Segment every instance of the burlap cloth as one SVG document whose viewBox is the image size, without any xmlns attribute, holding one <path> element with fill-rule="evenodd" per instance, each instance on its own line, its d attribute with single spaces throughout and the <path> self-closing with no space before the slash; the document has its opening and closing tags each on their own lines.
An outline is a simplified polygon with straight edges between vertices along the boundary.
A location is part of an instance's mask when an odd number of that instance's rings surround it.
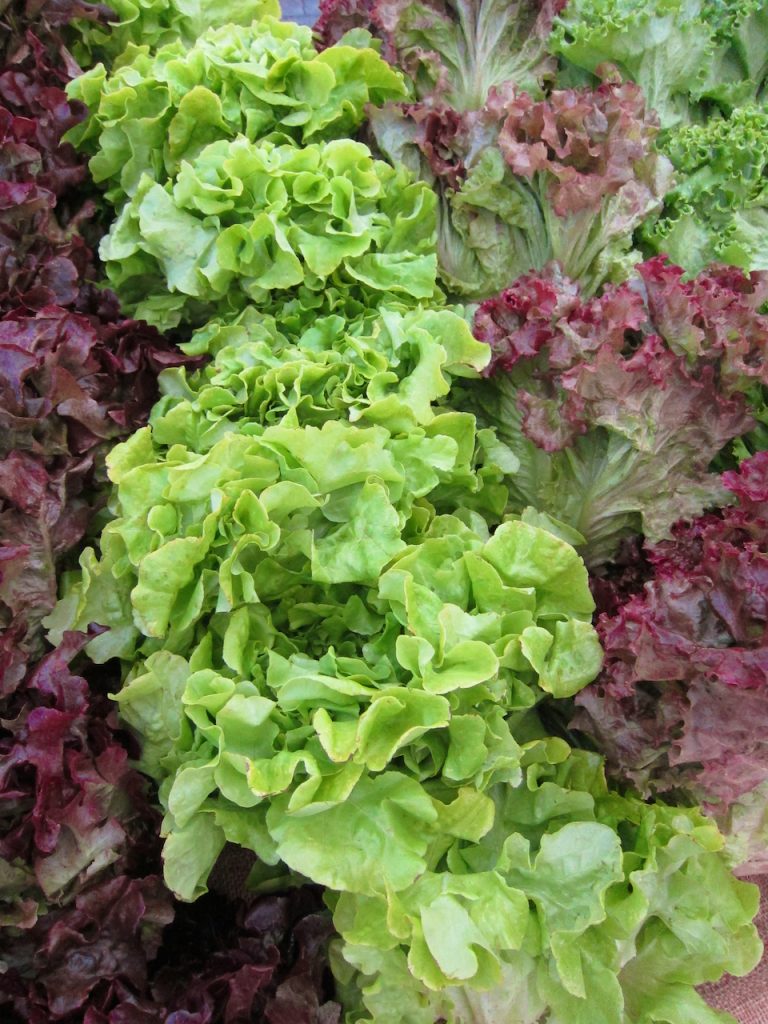
<svg viewBox="0 0 768 1024">
<path fill-rule="evenodd" d="M 714 1008 L 731 1013 L 740 1024 L 768 1024 L 768 955 L 748 977 L 739 979 L 727 975 L 719 984 L 702 986 L 701 993 Z M 230 899 L 237 899 L 245 893 L 245 883 L 254 859 L 252 854 L 242 849 L 227 846 L 208 880 L 211 889 Z M 761 908 L 756 923 L 764 942 L 768 945 L 768 875 L 761 879 L 753 878 L 748 880 L 760 885 L 762 895 Z"/>
</svg>

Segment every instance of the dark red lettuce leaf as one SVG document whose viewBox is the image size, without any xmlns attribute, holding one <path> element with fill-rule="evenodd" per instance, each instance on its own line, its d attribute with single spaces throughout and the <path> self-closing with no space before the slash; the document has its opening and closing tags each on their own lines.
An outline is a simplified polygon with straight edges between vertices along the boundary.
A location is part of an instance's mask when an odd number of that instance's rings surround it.
<svg viewBox="0 0 768 1024">
<path fill-rule="evenodd" d="M 95 207 L 88 195 L 86 162 L 70 145 L 60 142 L 63 134 L 86 114 L 83 106 L 67 100 L 63 86 L 80 71 L 61 41 L 57 28 L 73 16 L 106 17 L 109 9 L 64 1 L 57 4 L 9 4 L 1 15 L 7 30 L 0 32 L 0 276 L 0 310 L 17 301 L 35 309 L 51 303 L 68 305 L 93 288 L 90 283 L 95 277 L 90 248 L 81 235 L 83 225 L 93 218 Z M 99 235 L 91 231 L 91 242 Z"/>
<path fill-rule="evenodd" d="M 89 639 L 84 634 L 70 633 L 58 648 L 45 656 L 20 680 L 6 680 L 2 690 L 0 730 L 0 859 L 29 871 L 29 889 L 23 896 L 43 904 L 48 899 L 60 900 L 80 889 L 110 865 L 113 871 L 125 870 L 129 856 L 135 857 L 142 846 L 152 849 L 160 820 L 148 801 L 147 787 L 139 775 L 129 767 L 128 752 L 118 730 L 115 714 L 105 695 L 90 690 L 87 680 L 70 670 L 70 663 Z"/>
<path fill-rule="evenodd" d="M 115 13 L 106 5 L 88 2 L 84 0 L 0 0 L 0 63 L 4 63 L 23 44 L 26 32 L 33 28 L 37 36 L 45 41 L 50 52 L 59 58 L 59 63 L 67 66 L 67 55 L 61 38 L 57 30 L 67 25 L 75 19 L 106 21 L 115 20 Z"/>
<path fill-rule="evenodd" d="M 498 143 L 505 160 L 515 174 L 529 179 L 543 171 L 549 180 L 548 197 L 557 216 L 562 217 L 587 209 L 598 210 L 606 196 L 616 195 L 624 186 L 634 182 L 640 188 L 636 167 L 651 154 L 656 131 L 654 121 L 647 116 L 642 92 L 635 84 L 606 81 L 593 90 L 554 90 L 547 100 L 534 101 L 529 94 L 517 92 L 498 105 L 505 116 Z"/>
<path fill-rule="evenodd" d="M 57 593 L 56 570 L 66 554 L 77 546 L 103 499 L 104 457 L 111 443 L 143 425 L 158 394 L 157 375 L 165 367 L 188 361 L 174 345 L 143 322 L 117 320 L 104 322 L 99 316 L 74 313 L 56 305 L 35 312 L 17 308 L 0 319 L 0 629 L 20 621 L 26 624 L 27 636 L 18 641 L 27 653 L 40 653 L 38 623 L 52 609 Z M 101 303 L 110 314 L 108 296 Z"/>
<path fill-rule="evenodd" d="M 645 557 L 650 568 L 650 579 L 616 608 L 598 617 L 597 626 L 607 655 L 601 677 L 575 698 L 579 709 L 572 726 L 590 734 L 606 755 L 611 773 L 647 794 L 673 791 L 703 803 L 731 833 L 737 854 L 752 859 L 751 870 L 768 870 L 764 857 L 768 824 L 750 805 L 764 802 L 768 780 L 768 453 L 759 453 L 737 471 L 724 474 L 724 482 L 737 498 L 735 505 L 675 526 L 671 539 L 646 548 Z"/>
<path fill-rule="evenodd" d="M 53 911 L 9 952 L 10 970 L 0 977 L 0 1007 L 5 1002 L 6 1024 L 81 1024 L 248 1024 L 256 1020 L 274 1024 L 339 1024 L 341 1008 L 329 999 L 330 983 L 327 967 L 327 945 L 333 929 L 316 890 L 305 888 L 283 895 L 231 901 L 209 893 L 192 905 L 178 905 L 173 922 L 170 904 L 157 876 L 140 879 L 119 878 L 93 887 L 66 910 Z M 33 963 L 37 976 L 31 982 L 24 969 Z"/>
<path fill-rule="evenodd" d="M 748 397 L 756 382 L 768 382 L 768 318 L 759 312 L 768 287 L 768 273 L 745 275 L 731 268 L 713 267 L 687 283 L 681 270 L 657 258 L 639 266 L 636 275 L 623 285 L 607 285 L 597 297 L 583 299 L 578 287 L 554 267 L 542 274 L 523 276 L 509 289 L 481 304 L 475 316 L 475 334 L 491 346 L 490 381 L 469 395 L 483 418 L 495 427 L 521 460 L 520 471 L 509 479 L 513 512 L 531 505 L 570 525 L 585 537 L 583 552 L 593 571 L 615 559 L 623 538 L 642 532 L 651 542 L 665 538 L 676 520 L 728 502 L 728 494 L 720 477 L 709 470 L 711 462 L 731 441 L 752 427 Z"/>
</svg>

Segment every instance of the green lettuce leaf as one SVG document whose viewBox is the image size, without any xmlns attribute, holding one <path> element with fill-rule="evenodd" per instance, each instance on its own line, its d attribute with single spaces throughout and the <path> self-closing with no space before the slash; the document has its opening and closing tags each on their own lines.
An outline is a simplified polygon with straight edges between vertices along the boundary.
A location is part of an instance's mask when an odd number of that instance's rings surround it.
<svg viewBox="0 0 768 1024">
<path fill-rule="evenodd" d="M 412 304 L 435 294 L 436 259 L 433 251 L 435 196 L 427 187 L 372 156 L 364 144 L 342 139 L 303 147 L 268 142 L 252 143 L 241 135 L 233 141 L 211 142 L 193 161 L 184 163 L 174 184 L 162 186 L 144 174 L 134 195 L 124 206 L 100 248 L 108 279 L 131 314 L 166 329 L 183 322 L 201 326 L 212 314 L 231 315 L 256 302 L 264 310 L 287 299 L 300 285 L 322 297 L 329 282 L 373 305 L 387 296 L 401 297 Z"/>
<path fill-rule="evenodd" d="M 372 897 L 346 893 L 330 900 L 341 939 L 334 950 L 333 966 L 352 1021 L 469 1024 L 536 1024 L 543 1019 L 561 1024 L 650 1024 L 654 1021 L 727 1021 L 729 1017 L 709 1011 L 693 987 L 729 971 L 738 975 L 748 972 L 760 956 L 760 943 L 750 922 L 757 908 L 757 889 L 730 877 L 717 830 L 697 810 L 645 804 L 631 795 L 621 796 L 607 789 L 598 755 L 571 749 L 562 741 L 530 740 L 523 747 L 523 781 L 491 790 L 496 809 L 494 828 L 477 842 L 455 841 L 436 874 L 428 874 L 403 892 Z M 430 894 L 427 914 L 422 902 Z M 465 982 L 475 977 L 477 989 Z"/>
<path fill-rule="evenodd" d="M 642 238 L 653 250 L 666 253 L 691 274 L 701 271 L 708 263 L 716 261 L 735 265 L 745 270 L 768 269 L 768 246 L 765 241 L 768 221 L 768 113 L 762 106 L 750 105 L 738 108 L 726 116 L 709 118 L 705 123 L 681 126 L 665 135 L 662 147 L 677 171 L 677 184 L 667 195 L 660 217 L 643 225 Z"/>
</svg>

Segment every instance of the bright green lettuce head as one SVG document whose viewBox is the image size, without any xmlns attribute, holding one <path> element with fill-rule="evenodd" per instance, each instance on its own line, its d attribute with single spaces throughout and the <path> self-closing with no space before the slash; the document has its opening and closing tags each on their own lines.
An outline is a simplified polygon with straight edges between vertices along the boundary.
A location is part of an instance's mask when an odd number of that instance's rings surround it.
<svg viewBox="0 0 768 1024">
<path fill-rule="evenodd" d="M 210 354 L 213 358 L 205 367 L 194 372 L 167 370 L 159 378 L 163 396 L 151 415 L 154 437 L 161 444 L 183 443 L 202 453 L 227 431 L 245 432 L 274 423 L 321 426 L 329 420 L 344 419 L 364 425 L 381 424 L 394 434 L 406 434 L 433 421 L 437 412 L 432 403 L 448 394 L 452 377 L 476 376 L 489 361 L 489 349 L 473 338 L 467 321 L 451 309 L 402 311 L 386 306 L 376 314 L 371 312 L 349 325 L 339 314 L 319 318 L 296 335 L 284 319 L 260 314 L 251 306 L 233 322 L 214 321 L 198 332 L 184 349 L 191 354 Z"/>
<path fill-rule="evenodd" d="M 522 780 L 493 787 L 494 825 L 479 841 L 455 837 L 442 859 L 404 891 L 379 895 L 344 894 L 332 900 L 340 937 L 333 963 L 351 1020 L 383 1024 L 540 1024 L 681 1024 L 725 1024 L 730 1018 L 709 1009 L 693 987 L 728 972 L 745 975 L 760 957 L 760 942 L 751 923 L 759 901 L 756 888 L 734 880 L 720 851 L 723 841 L 716 828 L 694 809 L 652 805 L 607 790 L 599 755 L 570 749 L 561 740 L 531 740 L 521 745 Z"/>
<path fill-rule="evenodd" d="M 702 121 L 711 115 L 713 102 L 725 114 L 738 105 L 765 99 L 765 85 L 768 74 L 768 10 L 762 0 L 652 0 L 638 4 L 630 0 L 570 0 L 555 21 L 549 45 L 563 60 L 559 81 L 570 85 L 593 81 L 602 65 L 614 64 L 625 78 L 641 85 L 650 108 L 657 113 L 663 130 Z"/>
<path fill-rule="evenodd" d="M 175 182 L 161 185 L 145 174 L 131 200 L 125 205 L 100 246 L 107 276 L 128 312 L 163 329 L 181 323 L 201 325 L 213 314 L 230 315 L 255 302 L 263 311 L 282 303 L 302 288 L 322 299 L 337 290 L 350 293 L 365 305 L 375 306 L 388 296 L 414 304 L 435 294 L 435 195 L 425 184 L 412 181 L 407 171 L 374 159 L 365 145 L 348 139 L 297 147 L 291 144 L 254 143 L 243 136 L 208 144 L 193 161 L 183 163 Z"/>
<path fill-rule="evenodd" d="M 453 836 L 477 837 L 491 827 L 494 807 L 483 792 L 496 782 L 519 777 L 519 753 L 504 716 L 534 705 L 546 695 L 569 696 L 595 677 L 602 654 L 590 621 L 593 606 L 584 565 L 572 547 L 545 530 L 521 520 L 502 524 L 490 538 L 483 517 L 461 506 L 475 502 L 483 477 L 472 470 L 475 444 L 473 417 L 447 411 L 397 437 L 384 428 L 331 421 L 317 427 L 272 426 L 249 434 L 228 433 L 201 456 L 178 444 L 159 451 L 146 428 L 111 453 L 114 519 L 101 534 L 101 556 L 85 552 L 81 575 L 50 620 L 52 635 L 96 621 L 110 628 L 89 647 L 96 660 L 117 656 L 134 665 L 118 698 L 122 715 L 143 740 L 143 767 L 158 780 L 166 815 L 166 875 L 171 888 L 188 898 L 198 893 L 226 838 L 336 890 L 372 894 L 407 889 Z"/>
<path fill-rule="evenodd" d="M 565 78 L 569 77 L 569 64 L 595 77 L 601 64 L 616 64 L 623 77 L 642 86 L 649 108 L 657 112 L 663 128 L 687 120 L 691 114 L 692 95 L 698 96 L 706 78 L 708 62 L 712 60 L 716 48 L 714 26 L 704 9 L 706 0 L 653 0 L 639 4 L 631 0 L 570 0 L 556 20 L 549 46 L 566 61 Z"/>
<path fill-rule="evenodd" d="M 68 139 L 91 155 L 90 169 L 95 181 L 105 187 L 107 198 L 114 204 L 136 193 L 144 174 L 161 184 L 178 173 L 184 161 L 194 161 L 208 143 L 244 135 L 252 142 L 272 135 L 277 142 L 309 142 L 350 136 L 362 121 L 365 104 L 405 97 L 404 79 L 369 47 L 336 46 L 317 54 L 309 28 L 267 17 L 246 26 L 228 25 L 202 32 L 190 49 L 177 39 L 153 53 L 149 39 L 129 47 L 109 75 L 101 63 L 68 85 L 69 97 L 85 102 L 91 115 L 69 133 Z"/>
<path fill-rule="evenodd" d="M 72 51 L 82 67 L 89 67 L 97 60 L 110 63 L 122 53 L 130 43 L 144 45 L 154 49 L 179 41 L 191 46 L 210 28 L 225 25 L 246 25 L 267 15 L 280 18 L 280 6 L 278 0 L 110 0 L 109 8 L 117 17 L 107 24 L 75 18 L 70 30 Z"/>
</svg>

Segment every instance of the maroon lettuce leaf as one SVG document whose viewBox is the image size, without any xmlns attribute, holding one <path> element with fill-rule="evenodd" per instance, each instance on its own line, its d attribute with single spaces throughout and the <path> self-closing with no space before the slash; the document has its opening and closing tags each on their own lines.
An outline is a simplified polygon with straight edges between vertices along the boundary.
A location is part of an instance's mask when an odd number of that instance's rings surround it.
<svg viewBox="0 0 768 1024">
<path fill-rule="evenodd" d="M 506 162 L 516 175 L 530 179 L 543 172 L 548 179 L 547 196 L 556 215 L 561 218 L 586 210 L 598 211 L 606 196 L 614 196 L 627 186 L 643 187 L 637 173 L 638 165 L 649 158 L 657 128 L 655 120 L 646 116 L 643 92 L 633 83 L 606 81 L 593 90 L 554 90 L 548 99 L 536 102 L 526 93 L 516 93 L 502 106 L 505 116 L 498 143 Z M 634 200 L 642 205 L 648 201 L 639 195 Z"/>
<path fill-rule="evenodd" d="M 520 459 L 520 471 L 509 478 L 513 513 L 530 505 L 562 521 L 583 535 L 583 553 L 593 571 L 615 558 L 623 538 L 641 533 L 652 542 L 668 537 L 674 521 L 729 502 L 721 477 L 709 471 L 711 462 L 726 445 L 752 426 L 747 397 L 756 381 L 768 380 L 768 318 L 759 312 L 768 284 L 768 274 L 745 275 L 730 268 L 716 267 L 685 283 L 681 270 L 657 258 L 642 265 L 628 283 L 606 286 L 600 295 L 585 300 L 578 287 L 555 268 L 519 279 L 512 287 L 480 305 L 475 318 L 475 334 L 491 346 L 490 380 L 468 397 Z"/>
<path fill-rule="evenodd" d="M 705 805 L 730 834 L 735 856 L 751 859 L 750 870 L 768 870 L 764 856 L 768 834 L 765 796 L 768 791 L 768 453 L 760 453 L 722 479 L 738 502 L 717 512 L 675 525 L 672 538 L 644 549 L 651 578 L 616 608 L 599 616 L 597 625 L 607 657 L 600 678 L 575 698 L 579 709 L 572 726 L 590 734 L 606 757 L 612 775 L 638 788 L 646 796 L 669 791 Z"/>
<path fill-rule="evenodd" d="M 93 289 L 89 283 L 95 276 L 90 248 L 82 236 L 82 228 L 94 216 L 95 205 L 88 195 L 86 162 L 70 145 L 61 143 L 62 135 L 85 116 L 83 105 L 69 102 L 63 89 L 80 70 L 62 43 L 56 28 L 75 16 L 105 16 L 107 8 L 64 2 L 57 4 L 10 4 L 1 17 L 8 27 L 0 46 L 0 147 L 0 311 L 17 302 L 36 309 L 51 303 L 67 305 Z M 91 243 L 98 237 L 98 232 L 91 231 Z"/>
<path fill-rule="evenodd" d="M 90 692 L 87 680 L 71 670 L 70 663 L 89 640 L 84 634 L 70 633 L 58 648 L 45 656 L 23 677 L 3 679 L 0 727 L 0 856 L 5 862 L 30 870 L 29 899 L 60 899 L 79 889 L 108 865 L 124 866 L 129 841 L 136 847 L 156 830 L 159 819 L 149 803 L 142 778 L 129 768 L 127 751 L 118 733 L 115 713 L 104 697 Z"/>
<path fill-rule="evenodd" d="M 283 895 L 231 901 L 209 893 L 194 904 L 177 906 L 175 916 L 157 876 L 131 880 L 124 876 L 93 887 L 69 908 L 52 912 L 3 955 L 9 959 L 10 969 L 0 976 L 0 1001 L 8 1024 L 81 1024 L 248 1024 L 256 1019 L 271 1024 L 339 1024 L 341 1008 L 331 1000 L 326 948 L 333 929 L 316 890 L 305 888 Z"/>
<path fill-rule="evenodd" d="M 35 312 L 17 308 L 0 319 L 0 630 L 23 621 L 28 635 L 16 639 L 27 654 L 40 654 L 39 622 L 51 611 L 57 596 L 56 570 L 68 552 L 74 550 L 103 501 L 104 457 L 111 443 L 143 425 L 158 394 L 157 377 L 162 368 L 188 361 L 175 346 L 145 323 L 125 320 L 104 321 L 100 316 L 75 313 L 54 305 Z M 108 295 L 102 302 L 103 312 L 111 314 Z"/>
</svg>

